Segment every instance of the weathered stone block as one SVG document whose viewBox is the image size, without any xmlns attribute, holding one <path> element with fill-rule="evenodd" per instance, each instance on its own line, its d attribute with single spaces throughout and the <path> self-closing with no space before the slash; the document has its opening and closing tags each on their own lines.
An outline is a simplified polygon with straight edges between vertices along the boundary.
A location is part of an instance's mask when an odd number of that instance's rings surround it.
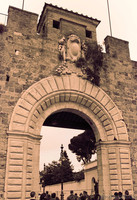
<svg viewBox="0 0 137 200">
<path fill-rule="evenodd" d="M 57 87 L 59 90 L 63 90 L 64 88 L 63 80 L 58 77 L 55 77 L 55 82 L 56 80 Z"/>
<path fill-rule="evenodd" d="M 81 105 L 85 105 L 87 101 L 86 97 L 85 99 L 84 97 L 81 102 Z"/>
<path fill-rule="evenodd" d="M 79 91 L 84 92 L 86 88 L 86 84 L 87 80 L 85 80 L 81 79 L 79 83 Z"/>
<path fill-rule="evenodd" d="M 20 178 L 21 179 L 22 178 L 22 174 L 24 173 L 21 172 L 9 172 L 9 178 L 12 178 L 16 180 L 16 178 Z"/>
<path fill-rule="evenodd" d="M 9 166 L 9 171 L 13 172 L 11 171 L 15 172 L 13 171 L 19 172 L 23 170 L 23 168 L 24 167 L 20 166 L 14 165 L 16 166 Z"/>
<path fill-rule="evenodd" d="M 92 90 L 90 95 L 94 97 L 96 97 L 99 92 L 99 88 L 95 86 L 93 86 Z"/>
<path fill-rule="evenodd" d="M 120 158 L 127 159 L 129 159 L 129 154 L 126 153 L 124 154 L 121 153 L 120 156 Z"/>
<path fill-rule="evenodd" d="M 7 198 L 10 198 L 21 199 L 21 192 L 10 192 L 10 190 L 7 194 Z M 15 189 L 15 191 L 16 191 L 16 190 Z"/>
</svg>

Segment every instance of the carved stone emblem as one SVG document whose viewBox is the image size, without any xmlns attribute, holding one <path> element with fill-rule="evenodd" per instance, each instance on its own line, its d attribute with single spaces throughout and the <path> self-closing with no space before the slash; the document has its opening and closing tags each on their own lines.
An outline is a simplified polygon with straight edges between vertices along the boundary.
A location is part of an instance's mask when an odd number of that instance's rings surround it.
<svg viewBox="0 0 137 200">
<path fill-rule="evenodd" d="M 67 60 L 70 60 L 74 62 L 78 60 L 81 56 L 81 45 L 79 37 L 78 37 L 75 35 L 71 35 L 68 37 L 67 46 Z"/>
<path fill-rule="evenodd" d="M 69 60 L 73 62 L 77 61 L 81 56 L 81 42 L 79 37 L 75 35 L 71 35 L 67 38 L 67 42 L 65 38 L 66 37 L 62 37 L 60 41 L 59 42 L 58 49 L 59 47 L 60 56 L 62 57 L 63 61 L 67 61 Z"/>
<path fill-rule="evenodd" d="M 87 44 L 86 46 L 85 41 L 81 41 L 79 37 L 73 34 L 71 35 L 69 35 L 66 39 L 64 36 L 60 39 L 58 43 L 59 57 L 62 62 L 55 70 L 55 74 L 60 76 L 61 75 L 66 75 L 64 74 L 70 75 L 68 74 L 74 73 L 81 77 L 85 79 L 86 78 L 87 80 L 86 66 L 83 66 L 81 69 L 74 71 L 68 67 L 68 65 L 67 61 L 78 63 L 76 62 L 81 58 L 85 59 L 85 53 L 87 50 Z"/>
</svg>

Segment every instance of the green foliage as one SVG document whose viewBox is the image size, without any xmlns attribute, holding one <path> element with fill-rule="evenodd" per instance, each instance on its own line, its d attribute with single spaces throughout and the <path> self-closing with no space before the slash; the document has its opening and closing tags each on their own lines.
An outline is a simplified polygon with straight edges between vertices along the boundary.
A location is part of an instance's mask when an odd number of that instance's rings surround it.
<svg viewBox="0 0 137 200">
<path fill-rule="evenodd" d="M 7 31 L 7 29 L 5 25 L 1 24 L 0 25 L 0 34 L 2 34 L 2 33 Z"/>
<path fill-rule="evenodd" d="M 102 52 L 102 47 L 96 43 L 94 42 L 91 43 L 87 42 L 85 44 L 87 47 L 87 51 L 85 51 L 85 58 L 89 64 L 93 64 L 95 69 L 96 67 L 97 69 L 98 70 L 100 66 L 102 66 L 103 57 Z"/>
<path fill-rule="evenodd" d="M 44 179 L 45 185 L 51 185 L 59 183 L 61 183 L 61 181 L 65 182 L 72 181 L 73 179 L 73 168 L 66 152 L 65 150 L 64 153 L 64 158 L 62 162 L 62 165 L 61 163 L 56 161 L 52 161 L 52 163 L 47 165 L 46 167 L 46 171 L 44 171 L 40 172 L 41 180 L 40 179 L 41 183 L 43 178 Z"/>
<path fill-rule="evenodd" d="M 79 58 L 76 62 L 76 66 L 79 68 L 81 68 L 87 65 L 87 63 L 85 59 L 83 58 Z"/>
<path fill-rule="evenodd" d="M 78 182 L 82 180 L 83 178 L 84 180 L 84 171 L 82 170 L 78 172 L 74 172 L 73 177 L 74 177 L 74 181 Z"/>
<path fill-rule="evenodd" d="M 76 61 L 76 66 L 80 68 L 81 68 L 82 72 L 87 75 L 87 79 L 89 80 L 94 84 L 99 86 L 100 84 L 100 72 L 103 64 L 103 60 L 102 47 L 96 43 L 95 42 L 89 43 L 90 42 L 85 42 L 83 50 L 84 52 L 84 57 L 86 58 L 81 58 Z"/>
<path fill-rule="evenodd" d="M 75 136 L 70 140 L 70 144 L 68 146 L 71 151 L 76 154 L 77 158 L 77 159 L 80 163 L 81 159 L 85 165 L 87 163 L 91 160 L 92 155 L 95 154 L 96 151 L 95 146 L 95 140 L 94 133 L 90 130 L 85 130 L 83 133 L 78 135 L 79 136 Z"/>
</svg>

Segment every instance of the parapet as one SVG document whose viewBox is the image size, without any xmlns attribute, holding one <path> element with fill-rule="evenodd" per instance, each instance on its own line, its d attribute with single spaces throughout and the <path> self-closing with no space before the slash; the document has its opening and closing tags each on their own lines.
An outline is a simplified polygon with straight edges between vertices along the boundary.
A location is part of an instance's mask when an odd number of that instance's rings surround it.
<svg viewBox="0 0 137 200">
<path fill-rule="evenodd" d="M 111 56 L 118 59 L 125 60 L 129 60 L 130 58 L 129 47 L 129 43 L 126 41 L 112 37 L 111 36 L 107 36 L 105 39 L 105 43 L 106 53 L 107 53 Z"/>
<path fill-rule="evenodd" d="M 26 11 L 13 7 L 10 6 L 8 12 L 8 16 L 7 27 L 9 31 L 18 32 L 19 32 L 26 35 L 31 35 L 36 34 L 37 28 L 37 22 L 38 16 L 37 14 Z"/>
</svg>

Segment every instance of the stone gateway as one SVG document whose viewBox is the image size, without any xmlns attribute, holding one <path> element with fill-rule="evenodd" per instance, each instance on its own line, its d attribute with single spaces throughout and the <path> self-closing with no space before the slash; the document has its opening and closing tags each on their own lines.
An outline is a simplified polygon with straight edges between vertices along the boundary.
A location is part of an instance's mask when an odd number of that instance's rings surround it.
<svg viewBox="0 0 137 200">
<path fill-rule="evenodd" d="M 37 196 L 39 191 L 39 160 L 40 152 L 41 128 L 47 118 L 53 114 L 57 113 L 66 112 L 73 113 L 83 118 L 92 129 L 96 138 L 98 183 L 99 193 L 103 199 L 112 199 L 115 192 L 128 190 L 131 195 L 135 198 L 137 197 L 137 151 L 136 140 L 137 122 L 136 118 L 137 112 L 137 62 L 130 60 L 128 42 L 109 36 L 105 37 L 105 43 L 106 53 L 102 53 L 102 66 L 98 69 L 99 85 L 92 81 L 97 77 L 94 74 L 98 65 L 92 57 L 92 64 L 88 59 L 81 46 L 85 42 L 91 44 L 90 49 L 94 47 L 97 43 L 96 36 L 96 28 L 100 22 L 99 20 L 72 12 L 49 4 L 45 4 L 38 23 L 36 14 L 21 10 L 13 7 L 9 7 L 8 20 L 6 31 L 0 34 L 0 63 L 1 67 L 0 72 L 1 77 L 0 82 L 0 128 L 0 199 L 5 200 L 25 200 L 29 199 L 31 191 L 35 191 Z M 90 57 L 94 56 L 91 52 Z"/>
</svg>

